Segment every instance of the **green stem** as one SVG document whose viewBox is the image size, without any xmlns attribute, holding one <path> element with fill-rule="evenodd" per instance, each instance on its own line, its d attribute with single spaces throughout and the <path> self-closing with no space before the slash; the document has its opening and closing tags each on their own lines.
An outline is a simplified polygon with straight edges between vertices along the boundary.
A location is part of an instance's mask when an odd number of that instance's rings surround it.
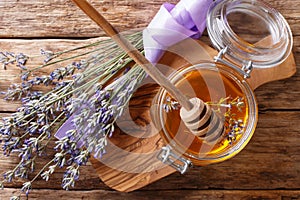
<svg viewBox="0 0 300 200">
<path fill-rule="evenodd" d="M 55 64 L 69 60 L 87 55 L 100 50 L 103 48 L 100 48 L 84 53 L 69 57 L 52 62 L 50 62 L 46 64 L 44 64 L 30 70 L 26 70 L 28 71 L 25 71 L 30 73 L 39 69 Z M 101 42 L 97 42 L 89 45 L 84 46 L 75 48 L 70 50 L 65 50 L 67 51 L 60 52 L 54 55 L 57 57 L 63 54 L 78 50 L 90 47 L 99 45 L 100 43 Z"/>
<path fill-rule="evenodd" d="M 55 158 L 54 158 L 45 165 L 43 167 L 36 175 L 33 179 L 30 180 L 31 185 L 42 173 L 48 166 L 49 168 L 49 165 L 53 163 L 55 160 Z M 67 153 L 63 154 L 65 157 L 66 154 Z"/>
<path fill-rule="evenodd" d="M 73 49 L 60 52 L 56 53 L 54 57 L 58 57 L 64 54 L 75 51 L 91 47 L 101 45 L 106 44 L 108 45 L 88 52 L 69 57 L 52 62 L 48 63 L 26 71 L 30 73 L 39 69 L 55 64 L 69 60 L 87 55 L 98 51 L 108 52 L 108 50 L 112 49 L 117 48 L 117 50 L 120 50 L 114 42 L 110 39 L 102 41 L 101 41 L 79 47 Z M 129 39 L 137 39 L 134 37 L 140 36 L 140 33 L 136 33 L 138 34 L 134 34 L 129 37 Z M 140 41 L 143 39 L 138 39 L 138 41 L 136 45 L 140 44 Z M 110 47 L 108 49 L 104 48 L 106 47 Z"/>
</svg>

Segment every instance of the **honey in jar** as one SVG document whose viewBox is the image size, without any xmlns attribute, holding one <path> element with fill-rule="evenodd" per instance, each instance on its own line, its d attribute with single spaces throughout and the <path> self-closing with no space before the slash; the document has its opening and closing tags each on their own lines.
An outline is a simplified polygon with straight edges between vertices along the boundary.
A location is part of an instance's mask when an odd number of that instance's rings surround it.
<svg viewBox="0 0 300 200">
<path fill-rule="evenodd" d="M 234 155 L 247 143 L 253 134 L 257 116 L 257 110 L 254 96 L 251 89 L 243 78 L 232 70 L 221 64 L 216 64 L 212 62 L 206 62 L 180 70 L 173 74 L 170 78 L 172 82 L 178 88 L 188 97 L 197 97 L 201 99 L 213 109 L 223 121 L 224 125 L 224 133 L 219 136 L 214 142 L 208 142 L 193 134 L 185 125 L 180 116 L 179 109 L 164 110 L 164 105 L 173 98 L 163 89 L 159 92 L 157 99 L 158 107 L 158 115 L 162 136 L 168 146 L 173 149 L 179 154 L 188 159 L 192 160 L 194 165 L 206 165 L 212 163 L 221 161 Z"/>
</svg>

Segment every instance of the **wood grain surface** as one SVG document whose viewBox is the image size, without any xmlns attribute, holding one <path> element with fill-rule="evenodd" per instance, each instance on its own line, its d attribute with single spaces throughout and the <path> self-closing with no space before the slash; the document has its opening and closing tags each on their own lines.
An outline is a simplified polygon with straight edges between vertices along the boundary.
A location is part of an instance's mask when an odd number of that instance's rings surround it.
<svg viewBox="0 0 300 200">
<path fill-rule="evenodd" d="M 82 169 L 80 179 L 73 190 L 66 192 L 61 189 L 60 184 L 63 171 L 58 172 L 46 183 L 40 179 L 33 185 L 34 189 L 30 199 L 119 199 L 285 199 L 300 199 L 300 71 L 300 0 L 265 0 L 281 12 L 290 24 L 294 37 L 294 45 L 293 49 L 298 71 L 292 78 L 273 82 L 262 86 L 255 91 L 259 105 L 259 122 L 255 133 L 252 139 L 245 149 L 235 157 L 225 162 L 200 168 L 196 167 L 183 176 L 177 173 L 171 175 L 141 189 L 127 194 L 113 191 L 99 179 L 90 163 Z M 69 1 L 57 0 L 50 1 L 44 0 L 35 1 L 31 0 L 0 0 L 0 50 L 16 51 L 21 49 L 25 53 L 39 53 L 39 48 L 50 48 L 57 50 L 78 45 L 82 42 L 80 39 L 100 36 L 104 34 Z M 146 26 L 164 1 L 136 0 L 129 1 L 125 0 L 114 1 L 108 0 L 92 0 L 93 5 L 104 12 L 105 17 L 120 30 L 128 30 Z M 0 69 L 1 90 L 8 86 L 11 82 L 15 81 L 19 70 L 12 68 L 5 71 Z M 8 185 L 8 189 L 0 191 L 0 199 L 7 199 L 23 184 L 19 180 Z M 0 115 L 4 116 L 14 111 L 19 104 L 0 100 Z M 0 154 L 0 173 L 10 169 L 16 162 L 17 157 L 8 159 Z M 206 36 L 201 39 L 209 45 L 209 40 Z M 168 1 L 176 4 L 176 0 Z"/>
</svg>

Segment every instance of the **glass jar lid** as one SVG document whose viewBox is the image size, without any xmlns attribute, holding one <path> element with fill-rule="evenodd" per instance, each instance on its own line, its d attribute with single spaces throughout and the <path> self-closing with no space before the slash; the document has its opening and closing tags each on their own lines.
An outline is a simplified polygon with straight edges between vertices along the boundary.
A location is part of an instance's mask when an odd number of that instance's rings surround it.
<svg viewBox="0 0 300 200">
<path fill-rule="evenodd" d="M 292 35 L 289 25 L 284 18 L 279 12 L 262 1 L 254 0 L 218 0 L 213 3 L 208 11 L 207 22 L 207 30 L 213 45 L 219 50 L 227 48 L 226 58 L 242 66 L 251 60 L 253 63 L 253 67 L 263 68 L 276 66 L 283 62 L 289 55 L 291 51 L 293 42 Z"/>
</svg>

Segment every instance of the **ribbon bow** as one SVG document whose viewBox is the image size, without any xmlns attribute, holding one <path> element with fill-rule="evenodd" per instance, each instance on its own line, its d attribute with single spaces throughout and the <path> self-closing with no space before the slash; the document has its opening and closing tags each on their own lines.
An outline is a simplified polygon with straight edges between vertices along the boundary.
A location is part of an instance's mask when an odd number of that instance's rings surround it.
<svg viewBox="0 0 300 200">
<path fill-rule="evenodd" d="M 172 4 L 168 3 L 163 4 L 160 9 L 147 28 L 143 32 L 143 38 L 145 53 L 147 59 L 154 64 L 158 62 L 162 55 L 165 50 L 169 47 L 185 39 L 190 37 L 195 38 L 199 38 L 202 34 L 206 26 L 206 15 L 209 7 L 213 0 L 181 0 L 176 6 Z"/>
</svg>

